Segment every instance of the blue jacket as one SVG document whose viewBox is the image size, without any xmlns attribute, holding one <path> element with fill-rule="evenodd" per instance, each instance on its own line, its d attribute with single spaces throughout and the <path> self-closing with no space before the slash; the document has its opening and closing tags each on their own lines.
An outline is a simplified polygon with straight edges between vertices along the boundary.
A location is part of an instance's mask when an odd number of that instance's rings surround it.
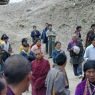
<svg viewBox="0 0 95 95">
<path fill-rule="evenodd" d="M 36 33 L 33 31 L 31 32 L 31 36 L 34 42 L 35 39 L 40 37 L 41 35 L 41 33 L 37 30 L 36 29 Z"/>
<path fill-rule="evenodd" d="M 56 63 L 56 59 L 57 55 L 59 55 L 61 51 L 62 50 L 59 51 L 55 49 L 56 50 L 53 50 L 52 54 L 53 62 Z M 63 53 L 65 54 L 64 50 Z"/>
<path fill-rule="evenodd" d="M 49 28 L 45 28 L 42 33 L 41 38 L 43 41 L 43 43 L 47 43 L 48 41 L 48 37 L 46 37 L 46 33 L 48 29 Z"/>
</svg>

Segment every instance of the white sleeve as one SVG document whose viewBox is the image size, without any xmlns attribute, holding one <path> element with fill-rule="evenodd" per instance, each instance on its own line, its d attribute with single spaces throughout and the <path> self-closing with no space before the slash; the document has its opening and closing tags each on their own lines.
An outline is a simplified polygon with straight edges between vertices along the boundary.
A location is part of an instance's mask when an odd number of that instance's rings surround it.
<svg viewBox="0 0 95 95">
<path fill-rule="evenodd" d="M 87 61 L 89 57 L 89 48 L 86 48 L 84 55 L 84 60 Z"/>
</svg>

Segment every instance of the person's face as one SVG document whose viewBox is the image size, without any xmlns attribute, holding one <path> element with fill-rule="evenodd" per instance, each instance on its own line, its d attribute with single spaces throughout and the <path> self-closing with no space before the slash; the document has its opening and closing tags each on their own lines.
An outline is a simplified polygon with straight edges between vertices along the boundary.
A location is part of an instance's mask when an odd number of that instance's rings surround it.
<svg viewBox="0 0 95 95">
<path fill-rule="evenodd" d="M 24 47 L 24 49 L 27 53 L 29 49 L 29 47 Z"/>
<path fill-rule="evenodd" d="M 89 78 L 87 79 L 91 82 L 95 82 L 95 69 L 90 69 L 85 72 L 86 78 Z"/>
<path fill-rule="evenodd" d="M 36 44 L 38 45 L 36 46 L 40 46 L 41 45 L 41 41 L 39 39 Z"/>
<path fill-rule="evenodd" d="M 48 27 L 48 23 L 46 23 L 45 26 Z"/>
<path fill-rule="evenodd" d="M 92 29 L 93 30 L 95 31 L 95 26 L 93 26 Z"/>
<path fill-rule="evenodd" d="M 32 28 L 35 30 L 36 30 L 36 27 Z"/>
<path fill-rule="evenodd" d="M 52 26 L 49 26 L 49 30 L 52 30 Z"/>
<path fill-rule="evenodd" d="M 59 43 L 57 43 L 56 47 L 57 49 L 61 49 L 61 44 Z"/>
<path fill-rule="evenodd" d="M 37 59 L 39 59 L 39 60 L 43 58 L 43 53 L 39 50 L 38 49 L 35 53 Z"/>
<path fill-rule="evenodd" d="M 32 77 L 31 72 L 29 72 L 29 73 L 23 81 L 22 84 L 23 88 L 22 86 L 22 92 L 24 92 L 28 90 L 31 80 L 31 75 Z"/>
<path fill-rule="evenodd" d="M 72 39 L 74 41 L 76 41 L 77 40 L 77 36 L 73 36 Z"/>
<path fill-rule="evenodd" d="M 78 31 L 81 31 L 83 29 L 79 28 Z"/>
<path fill-rule="evenodd" d="M 95 46 L 95 40 L 92 41 L 93 46 Z"/>
<path fill-rule="evenodd" d="M 1 91 L 0 95 L 6 95 L 7 91 L 7 84 L 5 79 L 3 77 L 2 80 L 3 84 L 4 82 L 5 88 Z"/>
</svg>

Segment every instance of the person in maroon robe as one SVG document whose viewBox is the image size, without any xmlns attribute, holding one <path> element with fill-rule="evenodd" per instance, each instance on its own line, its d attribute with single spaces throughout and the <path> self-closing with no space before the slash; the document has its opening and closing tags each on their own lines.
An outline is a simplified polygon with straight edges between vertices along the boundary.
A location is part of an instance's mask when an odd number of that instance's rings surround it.
<svg viewBox="0 0 95 95">
<path fill-rule="evenodd" d="M 43 54 L 40 50 L 36 50 L 35 55 L 36 55 L 36 59 L 33 61 L 32 62 L 32 84 L 31 82 L 32 86 L 32 95 L 46 95 L 46 89 L 45 84 L 45 80 L 49 70 L 50 70 L 50 66 L 49 61 L 43 58 Z"/>
</svg>

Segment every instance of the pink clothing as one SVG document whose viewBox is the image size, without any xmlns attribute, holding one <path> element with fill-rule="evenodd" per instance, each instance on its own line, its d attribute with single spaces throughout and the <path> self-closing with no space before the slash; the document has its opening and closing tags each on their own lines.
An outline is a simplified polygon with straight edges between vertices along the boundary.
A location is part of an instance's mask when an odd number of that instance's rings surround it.
<svg viewBox="0 0 95 95">
<path fill-rule="evenodd" d="M 34 54 L 35 52 L 35 51 L 39 49 L 40 50 L 43 52 L 43 50 L 42 46 L 40 47 L 39 47 L 35 44 L 36 45 L 32 46 L 31 50 Z"/>
<path fill-rule="evenodd" d="M 50 68 L 50 65 L 48 61 L 44 59 L 38 60 L 37 59 L 33 61 L 32 64 L 32 95 L 46 95 L 46 92 L 45 81 L 47 74 Z"/>
</svg>

